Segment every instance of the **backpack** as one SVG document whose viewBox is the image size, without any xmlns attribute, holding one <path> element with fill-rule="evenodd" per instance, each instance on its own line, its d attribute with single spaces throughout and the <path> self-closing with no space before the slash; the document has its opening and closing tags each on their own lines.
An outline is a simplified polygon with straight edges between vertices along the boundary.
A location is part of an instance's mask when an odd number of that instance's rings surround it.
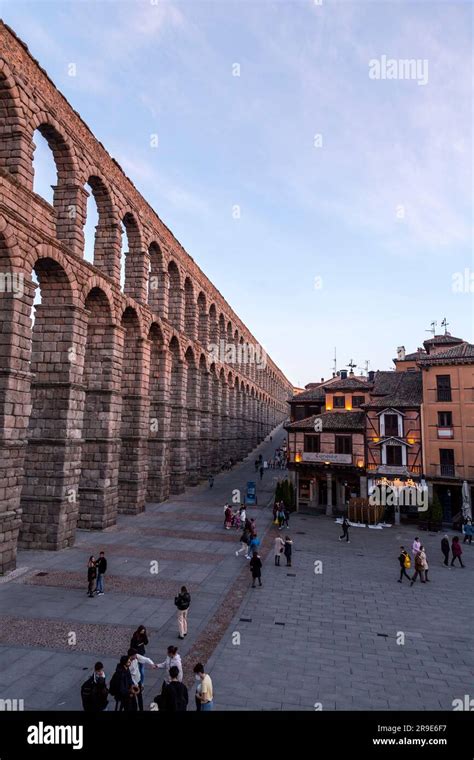
<svg viewBox="0 0 474 760">
<path fill-rule="evenodd" d="M 93 676 L 91 676 L 81 685 L 81 697 L 83 704 L 84 709 L 86 709 L 86 702 L 89 706 L 93 698 L 94 689 L 95 685 Z"/>
<path fill-rule="evenodd" d="M 111 679 L 109 686 L 109 691 L 110 695 L 116 699 L 119 699 L 120 695 L 120 675 L 116 670 Z"/>
<path fill-rule="evenodd" d="M 407 553 L 404 558 L 404 568 L 406 569 L 410 569 L 411 566 L 411 562 L 410 557 Z"/>
</svg>

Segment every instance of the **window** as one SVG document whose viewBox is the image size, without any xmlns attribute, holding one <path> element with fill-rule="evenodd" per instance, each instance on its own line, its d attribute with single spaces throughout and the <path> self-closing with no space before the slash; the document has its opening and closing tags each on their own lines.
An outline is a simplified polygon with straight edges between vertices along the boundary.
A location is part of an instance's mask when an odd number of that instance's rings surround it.
<svg viewBox="0 0 474 760">
<path fill-rule="evenodd" d="M 321 405 L 308 405 L 310 406 L 306 406 L 306 417 L 309 417 L 313 415 L 317 415 L 321 413 Z"/>
<path fill-rule="evenodd" d="M 396 466 L 402 466 L 402 446 L 386 446 L 386 461 L 387 465 Z"/>
<path fill-rule="evenodd" d="M 296 405 L 294 409 L 294 420 L 296 421 L 300 420 L 305 419 L 306 415 L 305 410 L 305 406 L 301 405 Z"/>
<path fill-rule="evenodd" d="M 448 427 L 448 428 L 452 427 L 452 412 L 438 412 L 438 426 L 441 427 Z"/>
<path fill-rule="evenodd" d="M 320 453 L 320 435 L 304 435 L 304 451 L 312 453 Z"/>
<path fill-rule="evenodd" d="M 454 450 L 450 449 L 440 449 L 440 474 L 443 476 L 455 476 Z"/>
<path fill-rule="evenodd" d="M 398 420 L 398 416 L 395 414 L 384 414 L 385 434 L 386 437 L 397 436 L 399 435 Z"/>
<path fill-rule="evenodd" d="M 364 402 L 366 397 L 362 396 L 353 396 L 352 399 L 352 408 L 356 408 L 361 406 Z"/>
<path fill-rule="evenodd" d="M 437 401 L 451 401 L 451 392 L 450 375 L 436 375 L 437 387 Z"/>
<path fill-rule="evenodd" d="M 352 454 L 352 436 L 336 435 L 335 438 L 335 452 L 338 454 Z"/>
<path fill-rule="evenodd" d="M 345 396 L 334 396 L 333 399 L 333 408 L 345 408 Z"/>
</svg>

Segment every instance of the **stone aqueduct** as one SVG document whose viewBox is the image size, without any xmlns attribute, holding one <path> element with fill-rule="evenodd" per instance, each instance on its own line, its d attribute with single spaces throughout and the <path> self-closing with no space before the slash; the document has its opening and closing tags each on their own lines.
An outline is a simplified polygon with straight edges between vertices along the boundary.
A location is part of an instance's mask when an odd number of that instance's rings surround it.
<svg viewBox="0 0 474 760">
<path fill-rule="evenodd" d="M 115 524 L 117 513 L 139 514 L 147 501 L 159 501 L 217 470 L 225 460 L 242 458 L 286 416 L 291 384 L 268 357 L 265 365 L 221 362 L 209 355 L 209 343 L 224 339 L 227 343 L 256 345 L 253 336 L 147 203 L 11 30 L 0 23 L 0 573 L 15 568 L 17 546 L 55 549 L 73 545 L 77 527 L 102 529 Z M 38 130 L 46 140 L 56 161 L 57 177 L 52 206 L 33 191 L 34 132 Z M 89 185 L 98 209 L 93 265 L 84 259 L 84 229 Z M 124 287 L 120 282 L 122 224 L 128 238 Z M 42 294 L 32 317 L 37 280 Z"/>
</svg>

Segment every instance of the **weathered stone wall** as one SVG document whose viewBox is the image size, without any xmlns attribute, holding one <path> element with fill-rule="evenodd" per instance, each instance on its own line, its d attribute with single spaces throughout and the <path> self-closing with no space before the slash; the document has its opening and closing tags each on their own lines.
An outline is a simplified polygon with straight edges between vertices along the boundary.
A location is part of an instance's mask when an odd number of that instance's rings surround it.
<svg viewBox="0 0 474 760">
<path fill-rule="evenodd" d="M 15 568 L 17 546 L 53 549 L 73 545 L 77 526 L 100 530 L 115 523 L 118 512 L 134 514 L 144 511 L 146 500 L 161 500 L 221 468 L 224 461 L 243 457 L 286 416 L 292 386 L 270 358 L 258 364 L 210 354 L 208 342 L 257 346 L 254 337 L 93 135 L 9 27 L 0 26 L 0 573 Z M 48 140 L 58 170 L 52 207 L 33 191 L 33 136 L 36 129 Z M 98 211 L 93 265 L 84 259 L 84 229 L 89 191 L 94 195 Z M 129 250 L 125 260 L 125 284 L 120 288 L 122 224 L 126 230 Z M 37 281 L 41 291 L 41 302 L 32 310 Z"/>
</svg>

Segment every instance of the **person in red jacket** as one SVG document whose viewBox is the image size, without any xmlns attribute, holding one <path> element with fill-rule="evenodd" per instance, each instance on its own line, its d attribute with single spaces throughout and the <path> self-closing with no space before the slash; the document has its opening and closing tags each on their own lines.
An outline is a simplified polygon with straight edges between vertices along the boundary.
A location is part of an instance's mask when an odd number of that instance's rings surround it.
<svg viewBox="0 0 474 760">
<path fill-rule="evenodd" d="M 461 567 L 464 567 L 461 557 L 462 553 L 462 549 L 458 536 L 454 536 L 452 540 L 452 557 L 451 566 L 453 566 L 456 558 L 459 560 Z"/>
</svg>

